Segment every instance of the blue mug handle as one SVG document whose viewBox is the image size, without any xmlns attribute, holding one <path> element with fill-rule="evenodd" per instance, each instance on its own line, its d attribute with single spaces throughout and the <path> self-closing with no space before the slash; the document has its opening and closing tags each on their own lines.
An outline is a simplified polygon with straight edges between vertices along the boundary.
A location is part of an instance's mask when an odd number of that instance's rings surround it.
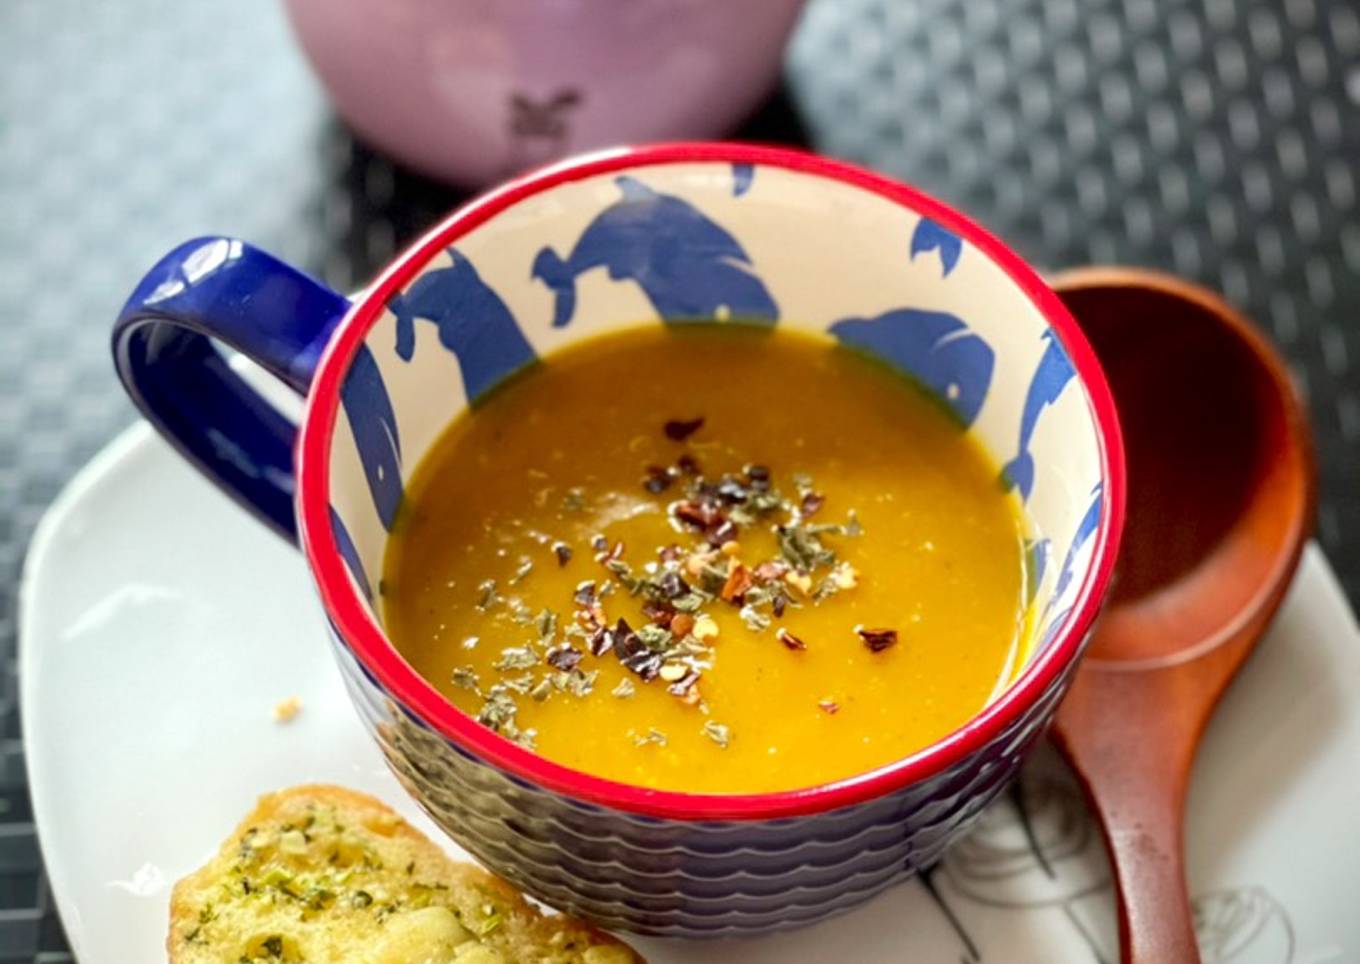
<svg viewBox="0 0 1360 964">
<path fill-rule="evenodd" d="M 301 395 L 305 396 L 326 343 L 351 307 L 349 300 L 316 280 L 256 248 L 232 238 L 208 237 L 186 242 L 165 255 L 140 281 L 122 310 L 113 328 L 112 347 L 117 374 L 140 411 L 182 454 L 229 495 L 283 538 L 297 542 L 293 449 L 298 428 L 241 378 L 212 343 L 213 339 L 249 357 Z"/>
</svg>

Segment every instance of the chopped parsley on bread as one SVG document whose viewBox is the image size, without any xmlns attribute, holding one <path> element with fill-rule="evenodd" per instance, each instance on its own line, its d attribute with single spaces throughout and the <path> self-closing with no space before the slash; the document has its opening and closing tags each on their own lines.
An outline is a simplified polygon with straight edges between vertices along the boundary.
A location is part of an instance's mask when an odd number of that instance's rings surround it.
<svg viewBox="0 0 1360 964">
<path fill-rule="evenodd" d="M 173 890 L 167 947 L 170 964 L 250 964 L 254 961 L 321 964 L 639 964 L 643 959 L 623 944 L 569 917 L 543 915 L 505 882 L 477 867 L 453 861 L 382 802 L 360 793 L 332 786 L 300 786 L 263 797 L 209 864 L 179 882 Z"/>
</svg>

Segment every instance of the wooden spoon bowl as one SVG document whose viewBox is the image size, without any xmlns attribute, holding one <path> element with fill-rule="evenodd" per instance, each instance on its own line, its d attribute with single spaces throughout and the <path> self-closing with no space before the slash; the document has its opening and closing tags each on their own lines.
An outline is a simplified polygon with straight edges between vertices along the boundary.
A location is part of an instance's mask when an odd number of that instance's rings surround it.
<svg viewBox="0 0 1360 964">
<path fill-rule="evenodd" d="M 1087 335 L 1108 376 L 1120 416 L 1128 467 L 1128 519 L 1107 609 L 1055 723 L 1056 740 L 1076 770 L 1103 824 L 1119 895 L 1121 943 L 1125 964 L 1176 964 L 1199 961 L 1183 866 L 1183 802 L 1196 747 L 1215 705 L 1282 601 L 1311 528 L 1316 478 L 1307 421 L 1282 361 L 1259 332 L 1214 293 L 1160 273 L 1122 268 L 1086 268 L 1061 274 L 1051 282 Z"/>
</svg>

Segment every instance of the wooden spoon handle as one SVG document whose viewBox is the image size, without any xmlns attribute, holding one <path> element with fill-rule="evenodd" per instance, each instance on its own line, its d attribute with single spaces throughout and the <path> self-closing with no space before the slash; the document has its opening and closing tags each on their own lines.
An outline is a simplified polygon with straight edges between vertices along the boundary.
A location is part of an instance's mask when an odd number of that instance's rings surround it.
<svg viewBox="0 0 1360 964">
<path fill-rule="evenodd" d="M 1178 707 L 1159 698 L 1155 678 L 1146 687 L 1126 678 L 1115 685 L 1102 685 L 1102 673 L 1080 673 L 1057 718 L 1055 740 L 1072 763 L 1103 826 L 1118 896 L 1121 952 L 1124 964 L 1200 964 L 1185 874 L 1183 855 L 1183 803 L 1194 743 L 1181 738 L 1186 729 L 1176 721 Z"/>
</svg>

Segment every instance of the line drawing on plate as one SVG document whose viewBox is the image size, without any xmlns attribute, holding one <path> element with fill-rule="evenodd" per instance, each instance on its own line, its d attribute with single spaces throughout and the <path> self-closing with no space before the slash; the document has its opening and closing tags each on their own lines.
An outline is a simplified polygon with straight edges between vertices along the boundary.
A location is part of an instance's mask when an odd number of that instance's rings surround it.
<svg viewBox="0 0 1360 964">
<path fill-rule="evenodd" d="M 1118 964 L 1120 957 L 1114 903 L 1114 886 L 1099 828 L 1087 808 L 1080 786 L 1054 749 L 1040 746 L 1006 794 L 983 813 L 974 830 L 947 851 L 940 862 L 919 876 L 920 883 L 959 939 L 962 964 L 1009 960 L 980 936 L 1012 930 L 1002 922 L 981 920 L 988 915 L 1049 914 L 1060 912 L 1070 933 L 1068 961 L 1084 958 L 1094 964 Z M 1265 887 L 1258 884 L 1215 888 L 1192 897 L 1195 928 L 1204 964 L 1295 964 L 1297 935 L 1286 907 Z"/>
<path fill-rule="evenodd" d="M 1295 955 L 1296 942 L 1293 924 L 1284 907 L 1261 886 L 1213 890 L 1192 899 L 1196 933 L 1204 964 L 1292 964 Z"/>
<path fill-rule="evenodd" d="M 953 890 L 975 905 L 1002 910 L 1060 909 L 1096 964 L 1117 964 L 1117 954 L 1110 954 L 1073 906 L 1084 897 L 1109 889 L 1111 882 L 1100 835 L 1088 814 L 1080 790 L 1067 769 L 1050 753 L 1037 753 L 1004 796 L 983 814 L 973 832 L 948 851 L 940 864 Z"/>
</svg>

